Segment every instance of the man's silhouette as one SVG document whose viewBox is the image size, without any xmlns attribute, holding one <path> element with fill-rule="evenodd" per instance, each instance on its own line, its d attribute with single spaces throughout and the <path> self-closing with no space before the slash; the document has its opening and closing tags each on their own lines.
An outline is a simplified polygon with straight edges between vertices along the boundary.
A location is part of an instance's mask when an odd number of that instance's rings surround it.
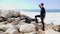
<svg viewBox="0 0 60 34">
<path fill-rule="evenodd" d="M 42 30 L 44 30 L 44 22 L 45 16 L 46 14 L 44 6 L 43 8 L 44 4 L 42 2 L 39 6 L 41 9 L 40 15 L 36 15 L 35 17 L 36 21 L 37 24 L 38 22 L 37 16 L 38 17 L 40 17 L 41 18 L 41 22 L 43 26 Z"/>
</svg>

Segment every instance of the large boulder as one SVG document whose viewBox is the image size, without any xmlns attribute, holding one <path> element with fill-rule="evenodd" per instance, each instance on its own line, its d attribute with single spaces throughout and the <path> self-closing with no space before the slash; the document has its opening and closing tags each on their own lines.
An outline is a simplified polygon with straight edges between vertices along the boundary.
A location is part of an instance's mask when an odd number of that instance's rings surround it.
<svg viewBox="0 0 60 34">
<path fill-rule="evenodd" d="M 17 11 L 12 10 L 8 10 L 7 14 L 6 15 L 7 18 L 14 17 L 20 17 L 21 15 L 21 13 Z"/>
<path fill-rule="evenodd" d="M 3 33 L 6 34 L 19 34 L 18 30 L 16 29 L 8 28 L 10 29 L 8 29 Z"/>
<path fill-rule="evenodd" d="M 21 16 L 20 12 L 15 12 L 14 15 L 16 17 L 20 17 Z"/>
<path fill-rule="evenodd" d="M 4 21 L 0 23 L 3 24 L 5 25 L 9 23 L 10 22 Z"/>
<path fill-rule="evenodd" d="M 19 29 L 21 25 L 23 25 L 28 24 L 24 22 L 26 20 L 21 20 L 20 22 L 14 23 L 12 24 L 17 24 L 17 26 Z"/>
<path fill-rule="evenodd" d="M 5 32 L 1 31 L 0 30 L 0 34 L 3 34 Z"/>
<path fill-rule="evenodd" d="M 32 20 L 34 20 L 30 17 L 26 15 L 21 15 L 21 18 L 22 20 L 25 19 L 25 23 L 31 23 Z"/>
<path fill-rule="evenodd" d="M 52 23 L 50 24 L 45 25 L 45 30 L 52 29 L 56 31 L 60 32 L 60 28 L 59 25 L 55 25 Z"/>
<path fill-rule="evenodd" d="M 13 22 L 10 22 L 14 25 L 16 25 L 20 23 L 20 18 L 18 17 L 16 18 L 15 19 Z"/>
<path fill-rule="evenodd" d="M 20 34 L 25 34 L 22 32 L 20 32 Z"/>
<path fill-rule="evenodd" d="M 24 18 L 22 21 L 21 19 L 19 23 L 18 24 L 18 29 L 21 25 L 28 24 L 24 22 L 26 21 Z"/>
<path fill-rule="evenodd" d="M 6 31 L 4 30 L 9 29 L 5 27 L 7 26 L 2 24 L 0 26 L 0 31 Z"/>
<path fill-rule="evenodd" d="M 54 25 L 52 29 L 56 31 L 60 32 L 60 26 L 58 25 Z"/>
<path fill-rule="evenodd" d="M 0 31 L 4 31 L 4 33 L 7 29 L 11 28 L 15 28 L 13 27 L 15 26 L 10 23 L 5 25 L 4 24 L 0 24 Z"/>
<path fill-rule="evenodd" d="M 52 29 L 49 29 L 45 31 L 45 34 L 60 34 L 60 32 L 57 32 Z"/>
<path fill-rule="evenodd" d="M 13 16 L 14 15 L 14 11 L 10 10 L 9 9 L 6 15 L 7 18 L 9 18 Z"/>
<path fill-rule="evenodd" d="M 21 22 L 17 21 L 13 21 L 12 23 L 11 21 L 12 25 L 17 25 Z"/>
<path fill-rule="evenodd" d="M 6 21 L 8 19 L 4 17 L 0 17 L 0 22 Z"/>
<path fill-rule="evenodd" d="M 33 19 L 32 18 L 26 15 L 21 15 L 21 19 L 27 19 L 25 18 L 29 19 Z"/>
<path fill-rule="evenodd" d="M 20 21 L 20 19 L 18 16 L 16 19 L 15 17 L 15 21 L 18 21 L 16 22 Z"/>
<path fill-rule="evenodd" d="M 38 30 L 36 33 L 39 34 L 45 34 L 45 32 L 43 30 L 39 29 Z"/>
<path fill-rule="evenodd" d="M 35 31 L 35 25 L 33 24 L 23 24 L 25 25 L 21 25 L 19 31 L 24 32 L 30 32 Z"/>
<path fill-rule="evenodd" d="M 13 26 L 10 22 L 9 24 L 6 24 L 5 27 L 8 28 L 14 28 L 14 24 Z"/>
<path fill-rule="evenodd" d="M 52 23 L 48 24 L 45 25 L 45 30 L 52 29 L 54 24 Z"/>
<path fill-rule="evenodd" d="M 6 21 L 8 19 L 0 15 L 0 22 Z"/>
<path fill-rule="evenodd" d="M 12 22 L 16 19 L 14 18 L 7 18 L 7 22 L 11 23 Z"/>
<path fill-rule="evenodd" d="M 0 18 L 0 22 L 4 21 L 3 20 L 3 18 Z"/>
</svg>

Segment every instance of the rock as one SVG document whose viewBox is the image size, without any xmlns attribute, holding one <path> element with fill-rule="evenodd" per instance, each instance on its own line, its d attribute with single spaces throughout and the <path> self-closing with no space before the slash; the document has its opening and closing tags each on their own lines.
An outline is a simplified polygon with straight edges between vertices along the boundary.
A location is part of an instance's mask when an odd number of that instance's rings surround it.
<svg viewBox="0 0 60 34">
<path fill-rule="evenodd" d="M 29 19 L 33 19 L 32 18 L 26 15 L 21 15 L 21 19 L 27 19 L 25 18 Z"/>
<path fill-rule="evenodd" d="M 1 23 L 5 25 L 9 23 L 10 22 L 4 21 L 2 22 Z"/>
<path fill-rule="evenodd" d="M 59 26 L 59 33 L 60 31 L 60 24 Z"/>
<path fill-rule="evenodd" d="M 0 14 L 0 22 L 4 21 L 3 20 L 3 18 Z"/>
<path fill-rule="evenodd" d="M 10 28 L 14 28 L 13 29 L 17 27 L 13 27 L 15 26 L 10 23 L 5 25 L 1 24 L 0 26 L 0 30 L 3 31 L 5 31 Z"/>
<path fill-rule="evenodd" d="M 10 28 L 8 29 L 3 33 L 7 34 L 5 33 L 12 34 L 18 34 L 20 33 L 16 30 L 18 29 L 12 29 Z"/>
<path fill-rule="evenodd" d="M 45 31 L 45 34 L 60 34 L 60 32 L 57 32 L 51 29 L 49 29 Z"/>
<path fill-rule="evenodd" d="M 6 24 L 5 27 L 8 28 L 14 28 L 14 24 L 13 26 L 10 22 L 9 24 Z"/>
<path fill-rule="evenodd" d="M 6 29 L 5 25 L 0 25 L 0 31 L 5 31 L 7 28 Z"/>
<path fill-rule="evenodd" d="M 6 21 L 8 19 L 2 16 L 0 16 L 0 22 Z"/>
<path fill-rule="evenodd" d="M 0 22 L 4 21 L 3 20 L 3 18 L 0 18 Z"/>
<path fill-rule="evenodd" d="M 28 24 L 23 21 L 25 20 L 21 20 L 17 25 L 17 26 L 19 29 L 21 25 L 23 25 Z"/>
<path fill-rule="evenodd" d="M 20 17 L 21 16 L 20 12 L 15 12 L 14 15 L 16 17 Z"/>
<path fill-rule="evenodd" d="M 21 25 L 19 31 L 24 32 L 28 32 L 35 31 L 35 25 L 33 24 L 23 24 L 25 25 Z"/>
<path fill-rule="evenodd" d="M 31 24 L 35 24 L 36 22 L 35 21 L 31 21 Z"/>
<path fill-rule="evenodd" d="M 2 12 L 2 10 L 0 10 L 0 15 Z"/>
<path fill-rule="evenodd" d="M 20 34 L 25 34 L 21 32 L 20 32 Z"/>
<path fill-rule="evenodd" d="M 60 32 L 60 28 L 59 25 L 55 25 L 51 23 L 52 24 L 48 24 L 45 26 L 45 30 L 52 29 L 56 31 Z"/>
<path fill-rule="evenodd" d="M 18 17 L 14 19 L 16 20 L 10 23 L 14 24 L 12 25 L 18 25 L 20 22 L 20 18 Z"/>
<path fill-rule="evenodd" d="M 3 17 L 3 21 L 7 21 L 7 18 L 5 17 Z"/>
<path fill-rule="evenodd" d="M 11 23 L 8 24 L 7 23 L 5 27 L 9 29 L 10 28 L 14 29 L 18 29 L 18 26 L 16 25 L 14 25 Z"/>
<path fill-rule="evenodd" d="M 5 21 L 1 22 L 0 21 L 0 25 L 5 25 L 4 22 Z"/>
<path fill-rule="evenodd" d="M 45 30 L 52 29 L 53 27 L 53 23 L 49 23 L 51 24 L 46 24 L 45 26 Z"/>
<path fill-rule="evenodd" d="M 38 28 L 37 34 L 45 34 L 45 32 L 43 30 L 39 29 Z"/>
<path fill-rule="evenodd" d="M 14 21 L 10 23 L 12 23 L 12 25 L 17 25 L 21 22 L 15 21 Z"/>
<path fill-rule="evenodd" d="M 6 15 L 7 18 L 9 18 L 13 16 L 14 15 L 14 11 L 10 10 L 9 9 Z"/>
<path fill-rule="evenodd" d="M 7 21 L 8 22 L 10 23 L 14 21 L 16 19 L 14 18 L 8 18 Z"/>
<path fill-rule="evenodd" d="M 24 22 L 26 21 L 25 20 L 21 20 L 19 24 L 18 23 L 19 27 L 21 25 L 28 24 Z"/>
<path fill-rule="evenodd" d="M 54 25 L 52 29 L 56 31 L 60 32 L 60 28 L 59 25 Z"/>
<path fill-rule="evenodd" d="M 1 31 L 0 30 L 0 34 L 3 34 L 5 32 Z"/>
<path fill-rule="evenodd" d="M 23 33 L 26 34 L 36 34 L 36 32 L 31 32 L 29 33 Z"/>
<path fill-rule="evenodd" d="M 16 19 L 15 17 L 15 21 L 18 21 L 16 22 L 20 21 L 20 19 L 18 16 Z"/>
</svg>

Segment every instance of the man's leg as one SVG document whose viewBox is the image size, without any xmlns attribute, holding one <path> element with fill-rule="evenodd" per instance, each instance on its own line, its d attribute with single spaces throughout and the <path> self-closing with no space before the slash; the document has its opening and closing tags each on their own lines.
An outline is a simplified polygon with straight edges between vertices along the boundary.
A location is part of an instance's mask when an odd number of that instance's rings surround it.
<svg viewBox="0 0 60 34">
<path fill-rule="evenodd" d="M 40 17 L 40 15 L 36 15 L 35 18 L 37 24 L 38 22 L 37 16 L 38 17 Z"/>
<path fill-rule="evenodd" d="M 45 30 L 44 27 L 45 29 L 44 24 L 44 18 L 41 18 L 41 21 L 43 26 L 42 30 Z"/>
</svg>

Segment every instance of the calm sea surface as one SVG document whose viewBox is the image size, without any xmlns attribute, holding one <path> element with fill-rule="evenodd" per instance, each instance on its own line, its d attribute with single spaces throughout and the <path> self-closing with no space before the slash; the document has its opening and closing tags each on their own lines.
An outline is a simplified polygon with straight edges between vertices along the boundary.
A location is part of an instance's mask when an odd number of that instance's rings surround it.
<svg viewBox="0 0 60 34">
<path fill-rule="evenodd" d="M 38 9 L 23 9 L 20 11 L 32 12 L 40 12 L 40 10 Z M 58 12 L 59 14 L 60 10 L 60 9 L 47 9 L 44 11 L 49 12 Z"/>
</svg>

